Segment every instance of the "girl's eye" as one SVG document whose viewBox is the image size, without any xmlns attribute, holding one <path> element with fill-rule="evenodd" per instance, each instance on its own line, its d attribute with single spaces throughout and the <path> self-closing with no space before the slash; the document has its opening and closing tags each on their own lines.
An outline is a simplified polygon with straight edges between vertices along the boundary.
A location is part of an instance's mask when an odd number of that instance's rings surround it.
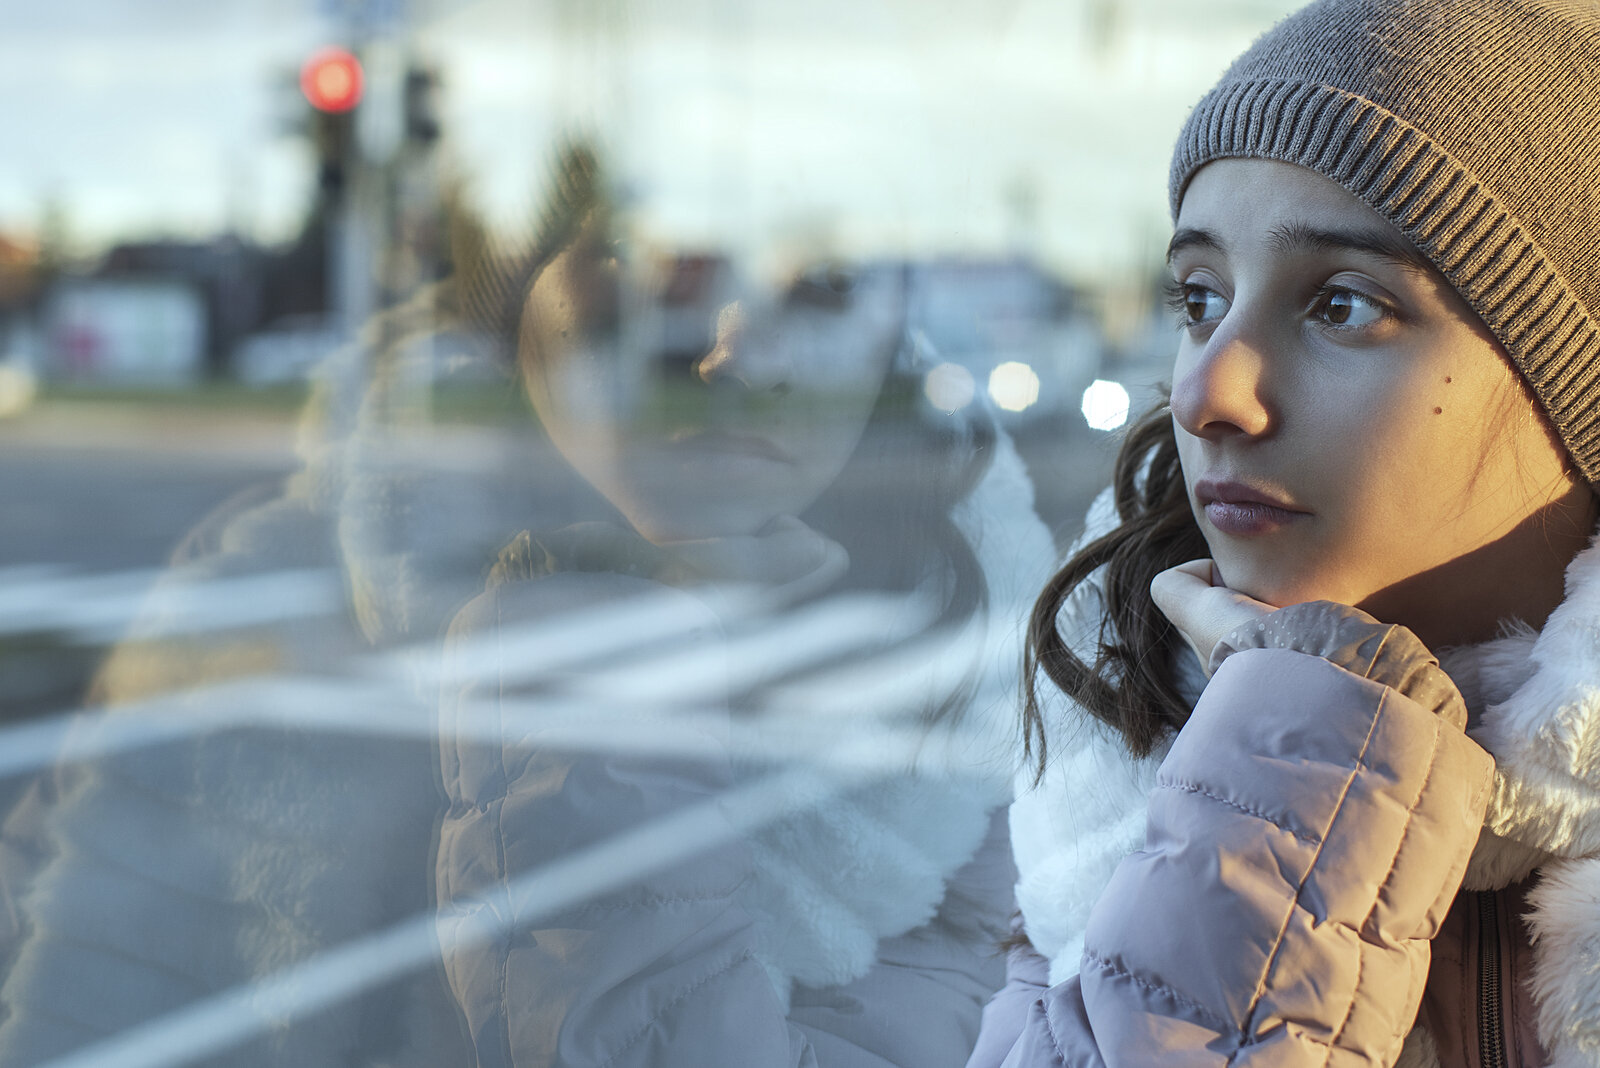
<svg viewBox="0 0 1600 1068">
<path fill-rule="evenodd" d="M 1313 304 L 1312 314 L 1331 325 L 1353 328 L 1373 325 L 1390 316 L 1389 310 L 1375 299 L 1357 291 L 1347 289 L 1329 288 L 1319 293 Z"/>
<path fill-rule="evenodd" d="M 1181 325 L 1192 326 L 1220 319 L 1228 311 L 1229 303 L 1222 295 L 1207 287 L 1191 283 L 1174 283 L 1169 290 L 1169 304 L 1182 318 Z"/>
</svg>

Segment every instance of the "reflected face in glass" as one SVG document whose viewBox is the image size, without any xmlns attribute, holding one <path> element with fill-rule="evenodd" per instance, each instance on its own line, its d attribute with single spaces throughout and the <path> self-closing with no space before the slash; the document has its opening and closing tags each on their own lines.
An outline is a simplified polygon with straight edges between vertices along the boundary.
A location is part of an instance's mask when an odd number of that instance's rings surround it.
<svg viewBox="0 0 1600 1068">
<path fill-rule="evenodd" d="M 612 239 L 604 214 L 596 213 L 533 282 L 524 309 L 518 356 L 529 397 L 551 439 L 570 464 L 650 540 L 660 542 L 761 533 L 775 518 L 804 512 L 838 476 L 860 439 L 900 339 L 904 299 L 899 272 L 818 267 L 766 288 L 742 284 L 727 260 L 709 256 L 633 259 Z"/>
<path fill-rule="evenodd" d="M 1407 623 L 1433 641 L 1472 639 L 1463 600 L 1483 602 L 1486 576 L 1504 574 L 1509 585 L 1547 573 L 1555 550 L 1541 528 L 1586 531 L 1594 505 L 1589 491 L 1568 472 L 1564 450 L 1525 394 L 1502 349 L 1465 302 L 1388 222 L 1339 186 L 1306 169 L 1266 160 L 1221 160 L 1200 169 L 1185 194 L 1169 257 L 1181 333 L 1173 380 L 1172 414 L 1191 507 L 1226 584 L 1277 606 L 1322 598 L 1357 605 L 1388 621 Z"/>
</svg>

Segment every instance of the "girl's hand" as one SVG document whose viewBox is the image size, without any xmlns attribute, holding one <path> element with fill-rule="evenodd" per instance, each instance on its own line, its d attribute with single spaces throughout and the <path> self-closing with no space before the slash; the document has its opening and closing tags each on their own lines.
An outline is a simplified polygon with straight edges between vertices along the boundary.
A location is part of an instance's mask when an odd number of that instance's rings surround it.
<svg viewBox="0 0 1600 1068">
<path fill-rule="evenodd" d="M 1151 582 L 1150 593 L 1156 605 L 1178 630 L 1198 656 L 1202 667 L 1208 675 L 1211 655 L 1218 643 L 1238 626 L 1263 618 L 1275 611 L 1275 607 L 1221 585 L 1211 559 L 1198 559 L 1158 573 Z"/>
</svg>

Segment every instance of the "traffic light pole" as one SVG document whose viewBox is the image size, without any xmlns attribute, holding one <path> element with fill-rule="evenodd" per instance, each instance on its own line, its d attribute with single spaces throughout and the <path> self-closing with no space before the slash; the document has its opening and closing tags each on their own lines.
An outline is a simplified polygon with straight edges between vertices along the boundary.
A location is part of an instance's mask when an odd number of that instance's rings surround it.
<svg viewBox="0 0 1600 1068">
<path fill-rule="evenodd" d="M 329 204 L 328 282 L 330 303 L 340 334 L 353 338 L 376 310 L 374 301 L 376 251 L 380 235 L 374 232 L 378 224 L 368 208 L 383 191 L 371 188 L 378 176 L 357 157 L 346 163 L 344 184 Z"/>
</svg>

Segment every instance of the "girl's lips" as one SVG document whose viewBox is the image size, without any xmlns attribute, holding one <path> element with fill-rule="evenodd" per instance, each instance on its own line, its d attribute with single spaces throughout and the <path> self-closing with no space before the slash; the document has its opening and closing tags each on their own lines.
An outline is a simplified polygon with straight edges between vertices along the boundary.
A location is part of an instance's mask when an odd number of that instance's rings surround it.
<svg viewBox="0 0 1600 1068">
<path fill-rule="evenodd" d="M 1307 514 L 1257 502 L 1227 502 L 1219 500 L 1211 500 L 1204 505 L 1204 512 L 1210 524 L 1221 533 L 1240 536 L 1264 534 L 1281 529 L 1298 520 L 1305 518 Z"/>
<path fill-rule="evenodd" d="M 1212 526 L 1222 533 L 1234 535 L 1257 535 L 1280 529 L 1310 514 L 1289 506 L 1287 502 L 1269 492 L 1238 483 L 1205 479 L 1195 483 L 1195 494 Z"/>
</svg>

